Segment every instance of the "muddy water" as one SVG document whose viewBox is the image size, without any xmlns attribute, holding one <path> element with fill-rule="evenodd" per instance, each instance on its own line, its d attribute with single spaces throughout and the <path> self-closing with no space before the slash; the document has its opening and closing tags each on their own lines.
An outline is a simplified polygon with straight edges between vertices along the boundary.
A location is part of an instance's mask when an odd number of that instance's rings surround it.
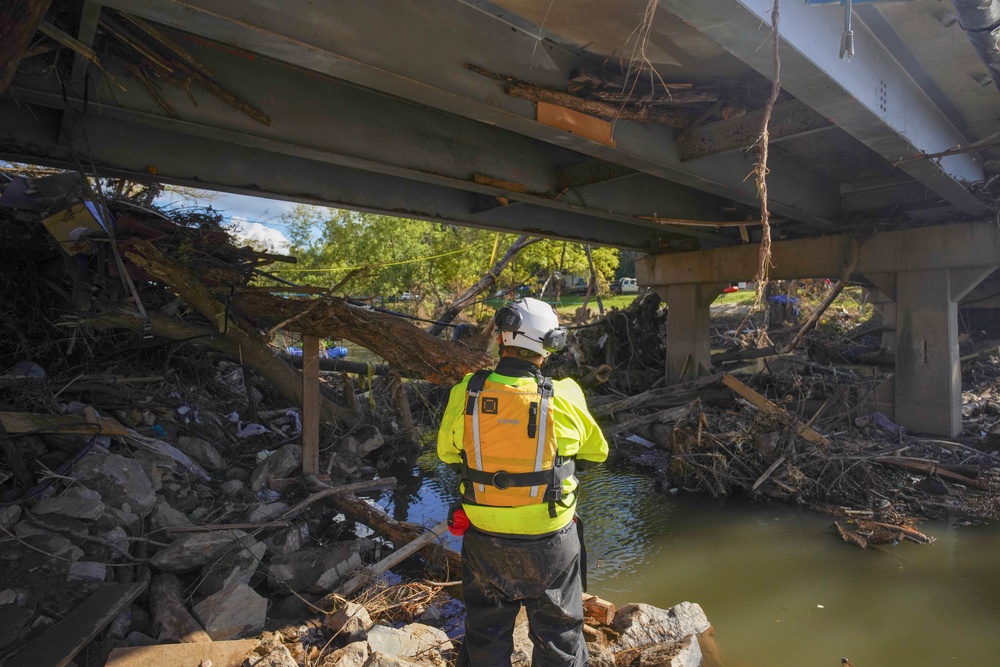
<svg viewBox="0 0 1000 667">
<path fill-rule="evenodd" d="M 833 530 L 831 518 L 808 510 L 780 505 L 719 502 L 699 497 L 658 495 L 647 478 L 634 474 L 599 469 L 585 475 L 581 511 L 587 527 L 590 591 L 616 603 L 644 602 L 664 608 L 685 599 L 700 603 L 713 623 L 726 667 L 835 667 L 846 656 L 856 667 L 989 666 L 1000 664 L 1000 527 L 974 527 L 938 522 L 922 523 L 922 530 L 938 539 L 933 546 L 919 546 L 909 543 L 865 551 L 842 542 Z M 420 459 L 417 471 L 393 471 L 404 483 L 378 502 L 395 516 L 431 526 L 439 521 L 456 492 L 452 474 L 428 454 Z"/>
</svg>

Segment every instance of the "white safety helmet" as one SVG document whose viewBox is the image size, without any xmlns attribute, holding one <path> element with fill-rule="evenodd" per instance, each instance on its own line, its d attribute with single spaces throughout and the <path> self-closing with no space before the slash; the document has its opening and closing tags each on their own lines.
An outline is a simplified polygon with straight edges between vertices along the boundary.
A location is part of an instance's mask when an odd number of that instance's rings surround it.
<svg viewBox="0 0 1000 667">
<path fill-rule="evenodd" d="M 559 326 L 558 318 L 553 308 L 544 302 L 533 298 L 520 298 L 500 308 L 495 315 L 496 328 L 500 331 L 503 345 L 528 349 L 546 357 L 553 352 L 563 348 L 566 341 L 566 330 Z"/>
</svg>

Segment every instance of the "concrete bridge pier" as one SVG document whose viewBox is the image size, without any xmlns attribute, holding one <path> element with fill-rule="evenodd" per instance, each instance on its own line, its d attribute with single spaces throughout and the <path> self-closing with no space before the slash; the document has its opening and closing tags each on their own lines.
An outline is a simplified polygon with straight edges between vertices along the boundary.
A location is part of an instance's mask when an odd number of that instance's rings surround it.
<svg viewBox="0 0 1000 667">
<path fill-rule="evenodd" d="M 958 349 L 958 302 L 1000 266 L 1000 229 L 990 222 L 908 229 L 877 234 L 859 246 L 851 280 L 869 283 L 886 296 L 881 306 L 887 324 L 895 323 L 894 330 L 882 340 L 895 356 L 895 377 L 875 394 L 877 402 L 898 422 L 913 432 L 953 437 L 961 433 L 961 373 Z M 727 283 L 752 280 L 757 267 L 757 248 L 754 244 L 699 251 L 648 256 L 637 263 L 637 276 L 641 285 L 654 287 L 669 307 L 666 372 L 669 383 L 692 379 L 710 373 L 709 306 Z M 772 247 L 772 279 L 822 278 L 839 276 L 850 262 L 854 243 L 848 235 L 775 242 Z"/>
<path fill-rule="evenodd" d="M 948 268 L 896 272 L 890 282 L 880 277 L 876 283 L 882 291 L 894 299 L 894 307 L 887 309 L 895 312 L 895 372 L 893 396 L 895 420 L 915 432 L 949 436 L 959 436 L 962 426 L 961 401 L 961 379 L 958 337 L 958 302 L 992 272 L 993 266 L 978 268 L 960 269 Z"/>
<path fill-rule="evenodd" d="M 666 360 L 667 383 L 677 383 L 707 374 L 711 366 L 710 331 L 709 327 L 710 307 L 728 283 L 696 283 L 671 285 L 656 288 L 659 295 L 669 306 L 668 326 L 668 342 Z"/>
</svg>

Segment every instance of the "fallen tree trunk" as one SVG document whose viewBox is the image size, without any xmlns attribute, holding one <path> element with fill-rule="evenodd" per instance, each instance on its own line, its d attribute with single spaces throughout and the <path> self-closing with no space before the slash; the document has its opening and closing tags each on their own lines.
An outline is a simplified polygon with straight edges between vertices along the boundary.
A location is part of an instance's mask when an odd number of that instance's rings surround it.
<svg viewBox="0 0 1000 667">
<path fill-rule="evenodd" d="M 490 356 L 461 345 L 432 336 L 426 331 L 396 316 L 371 310 L 351 304 L 344 299 L 329 297 L 318 303 L 314 300 L 282 298 L 260 293 L 246 293 L 235 296 L 235 305 L 243 312 L 259 321 L 278 322 L 294 318 L 287 326 L 290 331 L 313 334 L 322 337 L 347 339 L 382 357 L 391 366 L 403 372 L 416 375 L 436 384 L 450 384 L 460 381 L 466 374 L 493 365 Z"/>
<path fill-rule="evenodd" d="M 22 58 L 51 4 L 52 0 L 11 0 L 0 12 L 0 95 L 4 92 L 13 79 Z"/>
<path fill-rule="evenodd" d="M 237 360 L 241 359 L 241 349 L 239 345 L 207 326 L 192 324 L 173 318 L 153 313 L 148 313 L 148 320 L 144 320 L 139 314 L 133 311 L 108 311 L 100 314 L 73 320 L 73 323 L 103 329 L 111 328 L 132 330 L 139 333 L 144 332 L 147 322 L 152 335 L 177 341 L 183 341 L 209 348 L 225 354 Z M 251 365 L 254 370 L 275 384 L 275 388 L 291 402 L 301 406 L 301 375 L 275 355 L 271 360 L 273 366 L 284 365 L 288 372 L 281 373 L 280 385 L 272 378 L 280 374 L 275 368 L 271 368 L 273 375 L 264 375 L 257 366 Z M 321 408 L 325 414 L 334 415 L 331 421 L 353 418 L 354 413 L 348 408 L 335 403 L 321 396 Z M 243 351 L 243 360 L 248 359 Z"/>
<path fill-rule="evenodd" d="M 348 517 L 366 525 L 381 535 L 390 539 L 398 548 L 420 538 L 428 530 L 417 525 L 394 520 L 377 508 L 360 499 L 353 494 L 347 493 L 330 496 L 329 502 L 334 505 Z M 461 578 L 461 555 L 435 542 L 430 542 L 421 551 L 428 556 L 427 565 L 431 572 L 446 581 Z"/>
<path fill-rule="evenodd" d="M 704 390 L 721 379 L 722 374 L 714 374 L 681 384 L 650 390 L 621 400 L 595 405 L 595 401 L 590 402 L 590 411 L 595 418 L 600 419 L 611 416 L 615 413 L 654 407 L 661 408 L 670 408 L 688 404 L 693 400 L 700 397 Z"/>
<path fill-rule="evenodd" d="M 495 284 L 498 277 L 503 270 L 522 248 L 543 239 L 539 238 L 532 239 L 527 235 L 521 235 L 512 244 L 505 253 L 478 282 L 467 290 L 447 309 L 441 314 L 435 318 L 435 322 L 430 328 L 428 333 L 433 336 L 439 336 L 445 325 L 452 322 L 464 308 L 474 302 L 479 295 Z"/>
</svg>

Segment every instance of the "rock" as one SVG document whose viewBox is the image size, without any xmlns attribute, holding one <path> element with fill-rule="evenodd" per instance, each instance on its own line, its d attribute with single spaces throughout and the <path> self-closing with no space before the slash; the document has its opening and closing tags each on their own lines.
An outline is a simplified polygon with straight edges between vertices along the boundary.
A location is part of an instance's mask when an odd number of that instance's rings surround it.
<svg viewBox="0 0 1000 667">
<path fill-rule="evenodd" d="M 133 511 L 144 517 L 152 510 L 156 503 L 156 498 L 152 483 L 139 461 L 126 458 L 116 454 L 106 454 L 91 452 L 80 461 L 72 472 L 73 476 L 86 486 L 98 492 L 105 503 L 125 510 L 124 504 L 129 506 L 129 511 Z"/>
<path fill-rule="evenodd" d="M 455 650 L 445 632 L 440 629 L 418 623 L 412 623 L 398 629 L 382 625 L 373 625 L 367 635 L 368 646 L 372 654 L 379 653 L 405 657 L 415 657 L 419 654 L 435 653 L 439 655 L 443 652 Z"/>
<path fill-rule="evenodd" d="M 289 651 L 284 645 L 279 645 L 269 652 L 264 656 L 256 658 L 249 658 L 244 662 L 251 667 L 298 667 L 298 664 Z"/>
<path fill-rule="evenodd" d="M 34 611 L 27 607 L 16 605 L 5 605 L 0 607 L 0 650 L 5 649 L 18 641 L 22 633 L 28 625 L 34 615 Z"/>
<path fill-rule="evenodd" d="M 587 647 L 589 655 L 589 661 L 590 667 L 616 667 L 615 657 L 609 648 L 597 643 L 587 643 Z"/>
<path fill-rule="evenodd" d="M 138 631 L 131 631 L 126 638 L 130 646 L 150 646 L 159 644 L 160 641 L 148 635 Z"/>
<path fill-rule="evenodd" d="M 688 635 L 694 635 L 708 630 L 710 623 L 700 606 L 694 603 L 682 602 L 666 610 L 640 603 L 634 603 L 626 605 L 617 611 L 612 628 L 621 635 L 612 648 L 616 653 L 622 650 L 669 642 L 674 642 Z"/>
<path fill-rule="evenodd" d="M 24 522 L 19 522 L 15 528 L 16 534 L 28 544 L 45 553 L 50 554 L 58 558 L 76 562 L 84 556 L 84 551 L 62 535 L 29 525 Z"/>
<path fill-rule="evenodd" d="M 182 525 L 189 525 L 192 523 L 185 514 L 172 507 L 164 497 L 158 495 L 155 507 L 149 515 L 149 524 L 150 532 L 157 532 L 162 537 L 169 535 L 162 532 L 166 528 Z"/>
<path fill-rule="evenodd" d="M 329 654 L 323 664 L 339 667 L 363 667 L 369 655 L 368 645 L 366 641 L 355 641 Z"/>
<path fill-rule="evenodd" d="M 4 605 L 13 604 L 17 602 L 17 592 L 13 589 L 7 589 L 0 592 L 0 605 Z"/>
<path fill-rule="evenodd" d="M 264 628 L 266 621 L 267 601 L 246 584 L 241 583 L 211 595 L 194 607 L 194 613 L 213 641 L 233 639 L 261 632 Z"/>
<path fill-rule="evenodd" d="M 702 661 L 702 654 L 696 635 L 691 634 L 684 637 L 677 641 L 658 644 L 643 649 L 640 655 L 639 667 L 701 667 Z"/>
<path fill-rule="evenodd" d="M 136 533 L 141 532 L 140 517 L 130 511 L 126 511 L 118 508 L 107 507 L 101 521 L 108 521 L 113 524 L 122 527 L 131 532 Z"/>
<path fill-rule="evenodd" d="M 246 518 L 246 522 L 257 524 L 266 523 L 276 519 L 286 512 L 290 507 L 287 503 L 281 502 L 274 502 L 272 503 L 264 503 L 258 505 L 249 512 Z"/>
<path fill-rule="evenodd" d="M 373 651 L 362 667 L 427 667 L 420 663 L 414 662 L 398 656 L 374 652 Z"/>
<path fill-rule="evenodd" d="M 309 535 L 308 523 L 300 523 L 281 530 L 265 538 L 263 541 L 267 548 L 268 553 L 272 556 L 291 554 L 301 549 L 307 542 Z"/>
<path fill-rule="evenodd" d="M 75 484 L 68 488 L 62 493 L 61 497 L 66 498 L 80 498 L 101 501 L 102 499 L 100 493 L 77 484 Z"/>
<path fill-rule="evenodd" d="M 340 453 L 349 453 L 362 458 L 367 455 L 383 446 L 385 440 L 376 426 L 368 424 L 359 427 L 341 442 Z"/>
<path fill-rule="evenodd" d="M 309 548 L 285 555 L 274 556 L 270 561 L 268 581 L 273 590 L 283 590 L 286 586 L 294 591 L 313 590 L 320 592 L 331 590 L 341 579 L 362 566 L 358 544 L 354 542 L 341 542 L 325 548 Z"/>
<path fill-rule="evenodd" d="M 130 548 L 130 543 L 127 534 L 123 528 L 119 526 L 115 526 L 109 530 L 97 533 L 98 537 L 113 546 L 109 554 L 110 559 L 114 561 L 121 560 Z"/>
<path fill-rule="evenodd" d="M 247 533 L 237 530 L 228 530 L 185 534 L 151 557 L 150 564 L 163 571 L 177 574 L 189 572 L 204 566 L 228 550 L 238 548 L 240 543 L 248 540 Z"/>
<path fill-rule="evenodd" d="M 532 662 L 533 644 L 530 639 L 530 628 L 525 616 L 519 614 L 520 621 L 516 624 L 513 634 L 513 640 L 512 667 L 530 667 Z"/>
<path fill-rule="evenodd" d="M 220 489 L 226 494 L 230 496 L 238 494 L 246 488 L 246 484 L 241 480 L 233 479 L 225 482 L 220 485 Z"/>
<path fill-rule="evenodd" d="M 9 530 L 19 521 L 21 514 L 21 507 L 18 505 L 10 505 L 5 507 L 0 507 L 0 527 L 5 530 Z"/>
<path fill-rule="evenodd" d="M 299 619 L 314 616 L 316 611 L 314 607 L 309 605 L 314 605 L 323 597 L 319 595 L 304 594 L 300 594 L 284 596 L 276 600 L 273 596 L 269 597 L 272 603 L 270 617 L 284 619 Z"/>
<path fill-rule="evenodd" d="M 219 470 L 225 467 L 225 460 L 215 447 L 210 443 L 199 438 L 186 436 L 179 436 L 175 443 L 176 448 L 189 456 L 197 463 L 205 468 Z"/>
<path fill-rule="evenodd" d="M 107 573 L 107 567 L 104 563 L 88 561 L 77 561 L 70 564 L 68 575 L 71 581 L 76 580 L 94 582 L 105 582 Z"/>
<path fill-rule="evenodd" d="M 428 608 L 421 614 L 417 620 L 422 623 L 436 627 L 440 627 L 446 619 L 446 616 L 444 612 L 441 608 L 435 606 Z"/>
<path fill-rule="evenodd" d="M 248 535 L 244 540 L 241 540 L 242 548 L 234 548 L 226 552 L 217 560 L 212 561 L 205 569 L 201 583 L 198 587 L 198 595 L 208 595 L 240 583 L 248 584 L 260 565 L 261 560 L 266 552 L 266 546 Z"/>
<path fill-rule="evenodd" d="M 69 497 L 53 497 L 42 499 L 31 509 L 31 513 L 39 516 L 54 515 L 90 521 L 96 521 L 103 515 L 105 504 L 99 500 Z"/>
<path fill-rule="evenodd" d="M 248 484 L 250 481 L 250 472 L 242 468 L 233 467 L 227 470 L 226 475 L 227 480 L 238 480 Z"/>
<path fill-rule="evenodd" d="M 261 463 L 251 474 L 250 483 L 254 492 L 259 491 L 268 485 L 271 479 L 287 477 L 300 468 L 302 463 L 302 449 L 300 445 L 285 445 L 277 450 Z"/>
<path fill-rule="evenodd" d="M 335 612 L 326 616 L 324 623 L 327 628 L 347 640 L 354 641 L 365 639 L 367 633 L 374 625 L 367 610 L 364 606 L 351 602 L 347 602 Z"/>
<path fill-rule="evenodd" d="M 346 479 L 358 472 L 362 464 L 362 458 L 359 456 L 350 452 L 338 452 L 333 458 L 331 472 L 332 474 Z"/>
</svg>

